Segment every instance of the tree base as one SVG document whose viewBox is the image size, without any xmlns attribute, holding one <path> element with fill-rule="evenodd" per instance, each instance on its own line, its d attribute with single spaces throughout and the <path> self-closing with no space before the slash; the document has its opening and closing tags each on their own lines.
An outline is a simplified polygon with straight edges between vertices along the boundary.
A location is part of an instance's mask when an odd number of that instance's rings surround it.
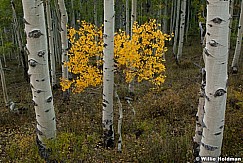
<svg viewBox="0 0 243 163">
<path fill-rule="evenodd" d="M 232 74 L 237 74 L 238 72 L 238 68 L 234 66 L 233 68 L 232 66 Z"/>
</svg>

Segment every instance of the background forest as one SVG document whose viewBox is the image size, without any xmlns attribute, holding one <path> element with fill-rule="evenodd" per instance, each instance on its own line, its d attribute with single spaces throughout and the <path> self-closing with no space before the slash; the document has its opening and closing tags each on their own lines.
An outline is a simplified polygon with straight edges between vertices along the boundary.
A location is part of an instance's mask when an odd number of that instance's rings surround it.
<svg viewBox="0 0 243 163">
<path fill-rule="evenodd" d="M 114 79 L 115 87 L 114 103 L 114 132 L 115 136 L 114 147 L 104 149 L 102 131 L 102 101 L 102 85 L 89 83 L 90 86 L 77 92 L 69 92 L 63 88 L 65 84 L 60 84 L 63 79 L 62 48 L 63 28 L 61 24 L 63 20 L 60 7 L 60 0 L 50 0 L 45 2 L 45 10 L 46 24 L 48 24 L 48 6 L 50 7 L 51 27 L 53 34 L 53 52 L 48 58 L 49 62 L 54 108 L 56 116 L 56 124 L 57 136 L 55 140 L 46 143 L 47 148 L 51 148 L 49 159 L 58 162 L 193 162 L 195 158 L 193 137 L 195 137 L 196 117 L 202 78 L 202 70 L 204 66 L 202 28 L 204 26 L 207 13 L 205 0 L 189 0 L 184 7 L 184 23 L 183 32 L 180 33 L 182 16 L 180 16 L 184 1 L 168 0 L 115 0 L 115 32 L 124 31 L 128 34 L 132 35 L 130 22 L 137 21 L 138 25 L 142 25 L 152 19 L 156 19 L 157 26 L 165 35 L 163 54 L 165 68 L 164 75 L 166 80 L 157 86 L 149 80 L 127 82 L 126 76 L 123 72 L 122 67 L 117 68 Z M 28 22 L 24 18 L 23 6 L 21 1 L 0 0 L 0 54 L 1 64 L 0 69 L 1 79 L 0 106 L 0 162 L 45 162 L 40 156 L 36 142 L 36 118 L 29 79 L 27 71 L 29 60 L 25 45 L 26 41 L 25 26 Z M 242 37 L 242 31 L 238 32 L 241 14 L 241 0 L 233 0 L 230 7 L 232 17 L 231 22 L 229 47 L 227 100 L 223 141 L 221 152 L 222 157 L 238 157 L 243 159 L 243 77 L 242 54 L 237 65 L 237 70 L 232 69 L 231 65 L 236 49 L 240 52 Z M 96 25 L 95 30 L 103 29 L 104 19 L 104 2 L 100 0 L 70 0 L 64 2 L 68 17 L 67 28 L 79 29 L 83 21 Z M 118 126 L 120 125 L 121 107 L 123 112 L 121 136 L 122 140 L 121 151 L 116 145 L 120 143 Z M 69 44 L 67 48 L 70 53 L 74 53 L 74 44 L 70 38 L 72 31 L 68 30 Z M 94 66 L 97 56 L 92 55 L 90 59 Z M 72 79 L 78 76 L 74 73 L 66 78 Z M 132 83 L 134 88 L 132 92 L 128 86 Z M 55 60 L 55 66 L 51 65 L 51 60 Z M 99 63 L 97 67 L 100 71 L 102 67 Z M 177 7 L 180 1 L 182 6 Z M 200 22 L 204 25 L 199 26 Z M 79 37 L 75 34 L 74 38 Z"/>
</svg>

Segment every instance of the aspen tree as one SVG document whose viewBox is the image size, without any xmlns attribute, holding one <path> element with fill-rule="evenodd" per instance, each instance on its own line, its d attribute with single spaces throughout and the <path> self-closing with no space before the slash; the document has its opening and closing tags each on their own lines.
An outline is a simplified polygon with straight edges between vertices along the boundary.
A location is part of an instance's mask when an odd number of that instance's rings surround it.
<svg viewBox="0 0 243 163">
<path fill-rule="evenodd" d="M 163 31 L 162 29 L 163 33 L 167 33 L 167 30 L 168 26 L 167 28 L 168 22 L 167 16 L 168 8 L 168 0 L 165 0 L 164 4 L 163 17 L 163 27 L 162 25 L 163 29 L 162 27 Z"/>
<path fill-rule="evenodd" d="M 126 0 L 126 7 L 125 5 L 126 11 L 126 21 L 125 25 L 126 23 L 126 29 L 125 27 L 126 31 L 126 34 L 129 35 L 129 30 L 130 32 L 129 27 L 129 0 Z"/>
<path fill-rule="evenodd" d="M 182 53 L 182 52 L 184 41 L 185 24 L 186 10 L 186 0 L 183 0 L 181 6 L 181 13 L 180 26 L 180 30 L 179 41 L 178 50 L 177 54 L 176 61 L 179 63 Z"/>
<path fill-rule="evenodd" d="M 194 152 L 194 156 L 197 157 L 199 156 L 200 146 L 202 137 L 203 127 L 203 121 L 204 111 L 205 99 L 205 95 L 206 77 L 206 73 L 205 68 L 202 68 L 202 80 L 200 90 L 199 97 L 198 110 L 196 116 L 196 125 L 195 136 L 193 137 L 194 141 L 194 148 L 193 146 Z"/>
<path fill-rule="evenodd" d="M 58 0 L 58 4 L 61 15 L 61 34 L 62 52 L 62 80 L 68 80 L 69 76 L 68 75 L 68 67 L 63 63 L 66 63 L 68 60 L 68 44 L 67 31 L 67 27 L 68 17 L 65 5 L 64 0 Z M 69 96 L 69 90 L 65 90 L 63 93 L 63 96 L 64 100 L 68 100 Z"/>
<path fill-rule="evenodd" d="M 52 87 L 55 87 L 57 85 L 56 76 L 55 59 L 54 50 L 53 33 L 53 29 L 51 13 L 50 4 L 50 0 L 46 0 L 46 15 L 47 21 L 48 37 L 48 45 L 49 51 L 50 63 L 51 61 L 50 65 L 51 83 Z"/>
<path fill-rule="evenodd" d="M 225 115 L 227 92 L 227 82 L 228 78 L 227 73 L 228 51 L 229 13 L 229 1 L 213 0 L 207 0 L 207 22 L 206 47 L 204 48 L 205 58 L 206 79 L 205 96 L 205 111 L 203 121 L 203 130 L 199 156 L 205 156 L 218 157 L 221 153 L 222 142 L 223 138 L 223 132 L 225 120 Z"/>
<path fill-rule="evenodd" d="M 41 0 L 22 0 L 24 14 L 25 24 L 25 30 L 27 37 L 27 42 L 26 46 L 28 53 L 28 59 L 29 69 L 28 73 L 30 77 L 30 83 L 33 97 L 33 101 L 36 115 L 37 125 L 36 131 L 37 133 L 37 143 L 42 157 L 46 157 L 46 152 L 44 144 L 45 140 L 52 139 L 56 137 L 56 125 L 54 108 L 53 103 L 53 99 L 50 82 L 48 61 L 47 46 L 47 38 L 45 21 L 43 1 Z"/>
<path fill-rule="evenodd" d="M 115 17 L 114 4 L 114 0 L 104 0 L 104 49 L 104 53 L 103 62 L 104 60 L 103 69 L 103 115 L 102 119 L 104 136 L 104 145 L 106 148 L 115 146 L 114 145 L 114 138 L 113 117 L 113 107 L 114 75 L 114 23 Z"/>
<path fill-rule="evenodd" d="M 133 26 L 135 22 L 137 19 L 137 0 L 132 0 L 132 4 L 131 19 L 131 37 L 132 39 L 133 31 Z M 134 94 L 134 80 L 132 80 L 129 84 L 128 88 L 129 92 L 129 93 Z M 132 67 L 131 68 L 132 70 Z"/>
<path fill-rule="evenodd" d="M 0 73 L 1 81 L 2 89 L 5 105 L 5 106 L 9 106 L 9 100 L 7 92 L 7 88 L 6 85 L 4 72 L 1 59 L 0 57 Z"/>
<path fill-rule="evenodd" d="M 176 7 L 177 5 L 176 12 L 176 18 L 175 33 L 174 38 L 173 49 L 173 53 L 176 58 L 176 49 L 178 40 L 179 28 L 180 13 L 180 0 L 177 0 L 177 2 Z"/>
<path fill-rule="evenodd" d="M 229 9 L 230 13 L 230 19 L 229 32 L 229 43 L 228 41 L 229 45 L 229 49 L 230 48 L 230 44 L 231 40 L 230 42 L 231 38 L 232 28 L 233 22 L 233 18 L 234 4 L 234 0 L 230 0 L 230 11 Z"/>
<path fill-rule="evenodd" d="M 233 73 L 237 73 L 238 72 L 239 60 L 241 51 L 242 39 L 243 27 L 242 29 L 243 21 L 243 0 L 241 3 L 241 9 L 239 23 L 238 28 L 237 39 L 236 46 L 233 59 L 231 67 Z"/>
</svg>

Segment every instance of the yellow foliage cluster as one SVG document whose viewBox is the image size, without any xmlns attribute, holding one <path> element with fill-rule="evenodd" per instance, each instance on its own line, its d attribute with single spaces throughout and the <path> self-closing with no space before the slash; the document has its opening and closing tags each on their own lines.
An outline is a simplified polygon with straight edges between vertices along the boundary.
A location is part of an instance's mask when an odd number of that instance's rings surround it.
<svg viewBox="0 0 243 163">
<path fill-rule="evenodd" d="M 132 38 L 123 31 L 119 30 L 119 32 L 115 34 L 114 41 L 114 48 L 115 62 L 118 68 L 122 70 L 126 75 L 126 82 L 130 82 L 135 79 L 139 82 L 147 80 L 153 83 L 154 85 L 159 86 L 165 81 L 165 74 L 164 76 L 165 69 L 163 56 L 167 50 L 165 46 L 165 40 L 170 40 L 170 35 L 164 34 L 160 31 L 155 20 L 152 20 L 142 25 L 134 24 Z M 72 80 L 61 80 L 61 85 L 64 90 L 72 88 L 73 92 L 82 92 L 87 86 L 96 86 L 102 83 L 102 71 L 96 66 L 102 64 L 103 42 L 103 37 L 102 28 L 98 29 L 93 25 L 82 21 L 80 30 L 69 29 L 69 39 L 71 42 L 72 46 L 69 52 L 69 62 L 65 63 L 71 73 L 75 74 L 77 77 Z M 101 59 L 97 61 L 97 57 Z"/>
<path fill-rule="evenodd" d="M 68 36 L 70 41 L 72 45 L 71 49 L 69 51 L 69 61 L 64 65 L 68 66 L 68 71 L 77 76 L 75 79 L 71 80 L 67 80 L 61 79 L 61 85 L 63 90 L 69 89 L 72 85 L 72 91 L 75 92 L 82 92 L 86 87 L 99 85 L 102 81 L 102 77 L 101 72 L 95 65 L 96 65 L 96 56 L 101 56 L 103 48 L 101 44 L 102 42 L 101 41 L 97 41 L 102 35 L 101 30 L 96 30 L 94 25 L 87 23 L 84 21 L 82 21 L 81 27 L 78 31 L 73 28 L 69 29 L 69 34 Z"/>
<path fill-rule="evenodd" d="M 165 40 L 170 40 L 170 35 L 164 34 L 159 29 L 157 24 L 155 20 L 151 20 L 143 25 L 134 24 L 132 32 L 133 33 L 131 39 L 125 32 L 121 31 L 115 36 L 115 42 L 114 40 L 115 46 L 115 59 L 118 63 L 118 67 L 126 67 L 122 70 L 126 75 L 126 82 L 130 82 L 134 79 L 137 79 L 138 83 L 144 80 L 148 80 L 155 85 L 159 86 L 164 82 L 165 78 L 164 74 L 165 70 L 164 61 L 163 56 L 167 50 L 165 46 Z"/>
</svg>

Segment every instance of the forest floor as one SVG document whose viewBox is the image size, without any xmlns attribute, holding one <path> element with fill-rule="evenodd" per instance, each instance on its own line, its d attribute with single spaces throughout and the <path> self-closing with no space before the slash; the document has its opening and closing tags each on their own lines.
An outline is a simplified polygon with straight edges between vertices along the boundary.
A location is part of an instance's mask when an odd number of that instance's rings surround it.
<svg viewBox="0 0 243 163">
<path fill-rule="evenodd" d="M 203 65 L 201 45 L 194 43 L 185 45 L 180 66 L 175 63 L 173 55 L 170 49 L 166 54 L 166 80 L 162 87 L 158 90 L 154 90 L 150 84 L 146 82 L 136 84 L 136 94 L 132 102 L 132 107 L 128 105 L 125 99 L 127 95 L 127 86 L 121 76 L 116 76 L 117 89 L 123 106 L 123 117 L 122 136 L 123 140 L 122 153 L 117 152 L 117 146 L 113 149 L 103 149 L 100 145 L 102 141 L 102 127 L 101 123 L 102 109 L 102 87 L 86 89 L 82 94 L 71 94 L 70 102 L 63 102 L 61 89 L 53 90 L 54 102 L 57 120 L 57 137 L 56 141 L 46 145 L 52 148 L 52 157 L 60 162 L 139 162 L 143 163 L 150 162 L 193 162 L 193 155 L 192 151 L 193 143 L 193 138 L 195 131 L 195 117 L 197 110 L 199 92 L 201 80 L 200 69 L 197 65 Z M 35 126 L 36 124 L 31 92 L 29 84 L 24 80 L 22 68 L 18 66 L 17 61 L 8 61 L 7 65 L 9 69 L 5 71 L 9 96 L 19 107 L 27 108 L 22 113 L 11 113 L 5 106 L 2 93 L 0 93 L 0 162 L 14 162 L 18 163 L 27 162 L 45 162 L 39 158 L 37 149 L 35 143 Z M 240 157 L 243 159 L 243 73 L 242 59 L 241 66 L 238 74 L 233 74 L 229 73 L 229 82 L 225 126 L 222 152 L 222 156 Z M 115 130 L 117 133 L 118 107 L 115 99 L 114 115 L 115 117 Z M 233 51 L 231 51 L 230 58 L 229 63 L 231 63 Z M 115 135 L 116 145 L 118 140 L 118 134 Z M 135 116 L 133 113 L 133 108 L 136 112 Z"/>
</svg>

